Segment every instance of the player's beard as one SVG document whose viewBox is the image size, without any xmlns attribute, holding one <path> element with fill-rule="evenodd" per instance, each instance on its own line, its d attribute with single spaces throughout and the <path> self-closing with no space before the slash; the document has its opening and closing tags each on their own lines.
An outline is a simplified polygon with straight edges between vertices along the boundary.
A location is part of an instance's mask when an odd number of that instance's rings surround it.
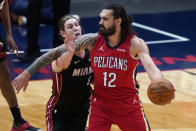
<svg viewBox="0 0 196 131">
<path fill-rule="evenodd" d="M 102 25 L 99 25 L 99 32 L 102 36 L 107 37 L 113 35 L 116 31 L 115 25 L 113 23 L 113 26 L 107 29 Z"/>
</svg>

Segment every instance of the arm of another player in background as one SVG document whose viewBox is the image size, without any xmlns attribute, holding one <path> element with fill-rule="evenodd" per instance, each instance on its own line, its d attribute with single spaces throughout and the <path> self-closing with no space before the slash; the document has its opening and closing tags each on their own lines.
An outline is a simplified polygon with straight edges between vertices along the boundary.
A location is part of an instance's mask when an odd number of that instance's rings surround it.
<svg viewBox="0 0 196 131">
<path fill-rule="evenodd" d="M 53 61 L 59 57 L 64 51 L 65 53 L 65 49 L 64 44 L 60 46 L 53 49 L 41 56 L 26 69 L 13 80 L 13 84 L 16 89 L 17 93 L 19 93 L 22 88 L 24 92 L 27 89 L 28 83 L 30 79 L 30 77 L 40 69 L 45 66 L 52 63 L 52 61 Z"/>
<path fill-rule="evenodd" d="M 2 10 L 0 11 L 1 17 L 1 19 L 5 28 L 6 36 L 6 41 L 8 45 L 8 47 L 11 53 L 13 53 L 15 50 L 18 55 L 18 48 L 13 38 L 12 34 L 11 23 L 10 19 L 9 6 L 8 0 L 5 0 L 4 3 Z M 11 44 L 11 49 L 10 47 Z"/>
<path fill-rule="evenodd" d="M 132 56 L 136 56 L 137 55 L 141 61 L 151 81 L 162 79 L 163 79 L 163 76 L 161 72 L 158 68 L 154 63 L 149 53 L 149 50 L 146 43 L 141 39 L 137 37 L 134 37 L 131 41 L 131 47 L 130 49 L 132 53 Z"/>
</svg>

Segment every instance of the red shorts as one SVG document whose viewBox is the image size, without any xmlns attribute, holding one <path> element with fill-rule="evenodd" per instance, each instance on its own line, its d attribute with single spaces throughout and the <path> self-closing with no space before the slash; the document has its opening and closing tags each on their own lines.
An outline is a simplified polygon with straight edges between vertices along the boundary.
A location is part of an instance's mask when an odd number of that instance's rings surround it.
<svg viewBox="0 0 196 131">
<path fill-rule="evenodd" d="M 123 131 L 149 131 L 151 130 L 145 115 L 138 96 L 137 94 L 134 94 L 133 97 L 126 100 L 114 101 L 109 101 L 101 100 L 96 98 L 92 98 L 91 108 L 89 116 L 88 127 L 88 131 L 110 131 L 111 125 L 114 124 L 118 125 L 119 128 Z"/>
</svg>

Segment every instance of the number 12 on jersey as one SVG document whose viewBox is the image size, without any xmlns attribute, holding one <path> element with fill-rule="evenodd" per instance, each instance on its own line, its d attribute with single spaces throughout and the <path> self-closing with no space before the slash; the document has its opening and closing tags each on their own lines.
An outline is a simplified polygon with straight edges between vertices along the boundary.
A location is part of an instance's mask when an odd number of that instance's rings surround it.
<svg viewBox="0 0 196 131">
<path fill-rule="evenodd" d="M 112 72 L 111 73 L 105 72 L 103 72 L 103 76 L 104 76 L 103 80 L 104 82 L 104 86 L 112 87 L 116 87 L 117 86 L 113 83 L 116 79 L 116 74 Z M 109 80 L 108 81 L 108 79 L 109 79 Z"/>
</svg>

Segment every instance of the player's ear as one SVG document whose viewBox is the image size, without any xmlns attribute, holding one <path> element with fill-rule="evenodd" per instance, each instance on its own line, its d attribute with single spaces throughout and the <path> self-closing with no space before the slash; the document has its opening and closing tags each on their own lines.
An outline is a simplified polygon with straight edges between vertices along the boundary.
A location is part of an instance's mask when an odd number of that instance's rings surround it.
<svg viewBox="0 0 196 131">
<path fill-rule="evenodd" d="M 63 38 L 65 38 L 66 34 L 65 32 L 61 30 L 60 33 Z"/>
<path fill-rule="evenodd" d="M 117 18 L 116 20 L 117 24 L 121 24 L 122 22 L 122 18 Z"/>
</svg>

